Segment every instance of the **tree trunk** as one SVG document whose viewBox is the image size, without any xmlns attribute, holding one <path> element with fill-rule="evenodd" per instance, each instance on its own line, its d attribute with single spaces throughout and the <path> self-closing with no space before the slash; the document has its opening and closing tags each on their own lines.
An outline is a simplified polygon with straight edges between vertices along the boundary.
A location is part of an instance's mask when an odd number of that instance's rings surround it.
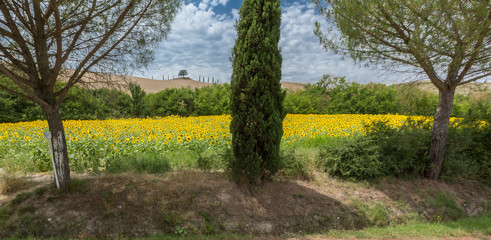
<svg viewBox="0 0 491 240">
<path fill-rule="evenodd" d="M 439 90 L 439 102 L 436 113 L 434 117 L 429 157 L 429 167 L 426 177 L 430 179 L 437 180 L 441 172 L 442 166 L 444 160 L 447 140 L 448 136 L 448 132 L 449 122 L 452 110 L 455 90 L 454 88 L 452 89 Z"/>
<path fill-rule="evenodd" d="M 51 133 L 52 155 L 54 161 L 56 172 L 60 188 L 64 188 L 68 186 L 70 179 L 70 172 L 68 155 L 66 142 L 64 128 L 59 108 L 54 108 L 49 110 L 45 110 L 44 113 L 48 123 L 49 129 Z"/>
</svg>

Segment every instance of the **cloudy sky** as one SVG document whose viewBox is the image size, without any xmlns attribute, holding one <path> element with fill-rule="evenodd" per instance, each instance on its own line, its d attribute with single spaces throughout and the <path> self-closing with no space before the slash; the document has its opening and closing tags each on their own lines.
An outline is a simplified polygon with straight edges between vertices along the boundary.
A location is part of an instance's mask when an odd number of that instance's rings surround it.
<svg viewBox="0 0 491 240">
<path fill-rule="evenodd" d="M 239 16 L 239 9 L 243 0 L 189 0 L 184 2 L 181 10 L 174 20 L 171 31 L 166 41 L 162 42 L 156 50 L 154 64 L 148 69 L 134 75 L 150 78 L 159 79 L 177 77 L 179 70 L 186 69 L 190 77 L 196 80 L 201 76 L 219 79 L 221 83 L 230 81 L 232 70 L 232 64 L 230 60 L 231 52 L 235 42 L 236 32 L 234 25 Z M 308 0 L 282 0 L 282 20 L 280 45 L 283 57 L 282 74 L 282 81 L 287 81 L 308 83 L 317 82 L 325 74 L 337 76 L 345 76 L 350 80 L 360 82 L 383 82 L 386 75 L 376 71 L 356 65 L 350 60 L 326 52 L 320 45 L 317 37 L 313 34 L 313 30 L 315 21 L 323 21 L 322 17 L 316 13 L 315 6 Z"/>
</svg>

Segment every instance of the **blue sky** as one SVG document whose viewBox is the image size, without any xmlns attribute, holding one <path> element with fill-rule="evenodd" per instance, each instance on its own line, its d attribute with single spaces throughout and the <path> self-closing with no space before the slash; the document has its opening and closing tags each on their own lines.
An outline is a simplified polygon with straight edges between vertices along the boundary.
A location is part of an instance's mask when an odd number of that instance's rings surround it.
<svg viewBox="0 0 491 240">
<path fill-rule="evenodd" d="M 219 79 L 221 83 L 230 81 L 232 70 L 232 64 L 229 59 L 235 42 L 236 34 L 234 24 L 239 17 L 238 12 L 243 0 L 190 0 L 184 2 L 183 6 L 173 23 L 172 28 L 166 40 L 159 45 L 155 52 L 155 60 L 150 68 L 134 75 L 150 78 L 159 79 L 175 76 L 176 78 L 179 70 L 186 69 L 190 77 L 196 80 L 201 76 Z M 326 52 L 320 45 L 318 39 L 313 33 L 315 21 L 323 21 L 322 17 L 316 13 L 315 6 L 308 0 L 283 0 L 282 5 L 282 20 L 280 45 L 283 57 L 282 74 L 282 81 L 287 81 L 307 83 L 317 82 L 325 74 L 337 76 L 346 76 L 348 80 L 360 82 L 384 82 L 387 75 L 367 68 L 356 65 L 350 60 Z"/>
</svg>

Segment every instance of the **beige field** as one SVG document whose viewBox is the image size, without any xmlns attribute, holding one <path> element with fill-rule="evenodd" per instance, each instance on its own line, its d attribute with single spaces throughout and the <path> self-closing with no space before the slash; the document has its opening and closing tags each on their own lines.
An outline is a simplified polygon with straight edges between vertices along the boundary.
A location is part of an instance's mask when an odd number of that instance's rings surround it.
<svg viewBox="0 0 491 240">
<path fill-rule="evenodd" d="M 88 83 L 89 86 L 96 88 L 116 88 L 124 91 L 129 92 L 127 87 L 130 82 L 134 82 L 140 85 L 145 92 L 150 93 L 155 93 L 168 88 L 183 88 L 194 89 L 214 85 L 211 83 L 206 83 L 197 81 L 190 78 L 176 78 L 168 80 L 157 80 L 132 76 L 123 76 L 107 74 L 87 73 L 83 79 L 83 82 Z M 487 93 L 491 92 L 491 83 L 470 83 L 458 87 L 455 93 L 466 95 Z M 419 88 L 429 92 L 438 93 L 437 88 L 429 81 L 416 81 L 412 82 L 402 83 L 394 85 L 397 87 L 408 88 Z M 294 92 L 305 89 L 306 84 L 302 83 L 281 81 L 282 88 Z M 71 73 L 71 70 L 68 70 L 67 75 Z"/>
<path fill-rule="evenodd" d="M 456 90 L 456 94 L 460 94 L 467 95 L 477 93 L 484 93 L 491 92 L 491 83 L 482 83 L 476 82 L 474 83 L 470 83 L 460 86 L 458 86 Z M 413 81 L 415 82 L 411 82 L 398 84 L 396 86 L 402 87 L 406 87 L 417 88 L 430 92 L 434 93 L 438 93 L 438 89 L 429 81 Z"/>
<path fill-rule="evenodd" d="M 82 80 L 87 87 L 94 88 L 111 88 L 120 89 L 128 93 L 128 85 L 130 82 L 134 82 L 140 85 L 145 92 L 150 93 L 155 93 L 168 88 L 183 88 L 194 89 L 214 85 L 211 83 L 206 83 L 197 81 L 190 78 L 176 78 L 168 80 L 157 80 L 139 77 L 129 76 L 122 76 L 109 74 L 87 73 Z M 305 84 L 293 82 L 281 82 L 282 88 L 287 89 L 294 92 L 305 88 Z M 71 74 L 73 70 L 67 70 L 66 74 L 67 76 Z"/>
</svg>

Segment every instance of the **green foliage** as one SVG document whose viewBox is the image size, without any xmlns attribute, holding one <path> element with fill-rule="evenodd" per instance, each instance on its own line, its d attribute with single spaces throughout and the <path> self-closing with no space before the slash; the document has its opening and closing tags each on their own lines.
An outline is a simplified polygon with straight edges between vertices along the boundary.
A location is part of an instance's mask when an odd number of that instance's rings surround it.
<svg viewBox="0 0 491 240">
<path fill-rule="evenodd" d="M 431 122 L 409 120 L 399 127 L 390 126 L 385 122 L 375 122 L 365 126 L 365 135 L 357 135 L 331 142 L 320 149 L 319 162 L 321 169 L 334 176 L 352 179 L 367 179 L 382 176 L 393 176 L 407 178 L 418 178 L 423 176 L 428 166 L 428 156 L 431 131 Z M 491 185 L 491 154 L 489 150 L 491 143 L 491 126 L 481 121 L 469 121 L 465 120 L 461 122 L 456 122 L 450 127 L 449 134 L 448 148 L 442 170 L 442 178 L 449 180 L 456 178 L 462 178 L 480 181 Z"/>
<path fill-rule="evenodd" d="M 349 137 L 340 137 L 339 141 L 333 142 L 332 146 L 321 148 L 319 155 L 320 163 L 319 161 L 320 168 L 329 174 L 335 176 L 348 179 L 368 179 L 377 177 L 383 175 L 383 165 L 380 154 L 380 150 L 376 144 L 369 138 L 359 135 Z"/>
<path fill-rule="evenodd" d="M 65 119 L 75 119 L 94 120 L 99 118 L 97 117 L 102 117 L 103 113 L 101 108 L 102 102 L 98 99 L 93 97 L 90 92 L 82 88 L 78 87 L 72 87 L 69 91 L 69 93 L 61 107 L 60 111 Z"/>
<path fill-rule="evenodd" d="M 374 114 L 401 113 L 401 99 L 398 97 L 399 93 L 393 86 L 388 86 L 381 84 L 376 84 L 372 83 L 363 85 L 355 82 L 347 82 L 344 77 L 333 77 L 326 75 L 319 82 L 314 85 L 307 85 L 305 90 L 287 94 L 285 101 L 285 109 L 287 113 L 308 114 Z"/>
<path fill-rule="evenodd" d="M 477 121 L 465 121 L 459 124 L 463 126 L 450 128 L 449 133 L 448 148 L 446 152 L 445 161 L 442 170 L 442 178 L 447 179 L 457 178 L 459 177 L 467 179 L 479 180 L 491 185 L 491 151 L 489 147 L 491 144 L 491 127 L 489 122 L 483 126 L 483 122 Z"/>
<path fill-rule="evenodd" d="M 313 160 L 308 156 L 297 154 L 298 150 L 294 148 L 290 148 L 281 151 L 281 164 L 278 173 L 281 175 L 287 176 L 304 180 L 309 180 L 313 178 L 312 176 L 315 169 Z"/>
<path fill-rule="evenodd" d="M 439 221 L 441 220 L 446 221 L 451 220 L 456 221 L 454 220 L 460 219 L 466 216 L 466 212 L 456 204 L 454 197 L 445 193 L 441 191 L 437 191 L 433 196 L 428 197 L 427 202 L 428 207 L 433 208 L 434 216 L 431 217 L 433 221 Z"/>
<path fill-rule="evenodd" d="M 223 85 L 217 85 L 209 86 L 201 88 L 197 88 L 194 93 L 195 95 L 193 103 L 194 103 L 194 110 L 193 115 L 201 116 L 208 115 L 215 115 L 230 114 L 230 84 L 225 84 Z"/>
<path fill-rule="evenodd" d="M 384 226 L 389 224 L 389 217 L 388 212 L 386 208 L 383 203 L 377 202 L 367 202 L 360 199 L 356 198 L 351 200 L 351 205 L 355 207 L 363 222 L 367 226 Z"/>
<path fill-rule="evenodd" d="M 214 149 L 209 149 L 202 146 L 195 146 L 197 147 L 192 147 L 190 148 L 192 152 L 196 154 L 196 160 L 195 167 L 196 167 L 201 170 L 205 171 L 216 170 L 221 170 L 225 169 L 226 161 L 223 161 L 223 157 L 220 155 L 223 155 L 223 149 L 218 150 Z"/>
<path fill-rule="evenodd" d="M 268 179 L 278 170 L 280 163 L 280 144 L 283 133 L 282 122 L 285 116 L 283 105 L 285 95 L 280 86 L 282 57 L 278 47 L 280 35 L 281 13 L 279 0 L 270 1 L 262 0 L 244 0 L 240 12 L 240 19 L 236 25 L 238 37 L 232 52 L 233 68 L 231 88 L 231 106 L 232 120 L 230 126 L 232 137 L 232 146 L 234 154 L 234 159 L 230 164 L 232 177 L 239 182 L 250 183 L 260 185 L 263 180 Z"/>
<path fill-rule="evenodd" d="M 334 0 L 315 0 L 320 14 L 325 16 L 329 26 L 326 30 L 328 34 L 324 34 L 320 23 L 316 22 L 315 33 L 326 50 L 346 55 L 357 62 L 383 63 L 390 67 L 400 64 L 418 71 L 424 70 L 428 77 L 443 90 L 444 83 L 456 88 L 461 81 L 469 80 L 473 81 L 487 76 L 490 71 L 489 61 L 490 49 L 488 44 L 491 20 L 489 16 L 491 3 L 487 1 L 475 1 L 462 5 L 460 0 L 437 1 L 411 0 L 367 0 L 362 2 L 356 1 Z M 448 71 L 438 75 L 434 73 L 434 69 L 444 69 Z M 475 58 L 467 57 L 472 53 Z"/>
<path fill-rule="evenodd" d="M 170 89 L 166 89 L 157 93 L 149 93 L 145 99 L 146 110 L 145 108 L 145 115 L 153 117 L 154 116 L 167 116 L 172 115 L 189 116 L 193 114 L 194 108 L 194 101 L 193 90 L 183 88 L 179 89 L 172 88 Z"/>
<path fill-rule="evenodd" d="M 75 86 L 70 89 L 61 109 L 64 119 L 79 119 L 86 120 L 116 118 L 128 117 L 131 110 L 131 97 L 127 94 L 118 90 L 100 89 L 86 89 Z M 21 97 L 15 96 L 0 90 L 0 122 L 10 122 L 29 121 L 45 119 L 44 115 L 39 106 Z M 57 84 L 61 86 L 64 84 Z"/>
<path fill-rule="evenodd" d="M 438 104 L 438 95 L 434 93 L 429 92 L 407 84 L 408 85 L 398 86 L 397 91 L 399 96 L 401 108 L 400 114 L 411 115 L 432 116 L 435 114 L 435 110 Z"/>
<path fill-rule="evenodd" d="M 75 86 L 69 91 L 68 96 L 61 108 L 64 119 L 107 119 L 135 117 L 150 117 L 176 115 L 187 116 L 197 116 L 230 114 L 230 100 L 231 86 L 227 84 L 220 85 L 216 84 L 192 90 L 187 88 L 173 89 L 167 89 L 157 93 L 145 94 L 138 85 L 134 87 L 133 97 L 126 93 L 118 90 L 100 89 L 85 89 Z M 322 80 L 315 84 L 307 84 L 304 90 L 293 92 L 287 92 L 283 103 L 285 113 L 304 114 L 347 114 L 354 113 L 377 114 L 396 113 L 406 115 L 414 115 L 433 116 L 438 102 L 438 95 L 409 85 L 388 86 L 381 84 L 366 84 L 350 83 L 343 77 L 333 77 L 326 74 Z M 22 98 L 0 91 L 0 122 L 14 122 L 44 119 L 44 115 L 39 107 L 33 103 Z M 480 92 L 471 96 L 456 95 L 452 116 L 470 119 L 491 119 L 491 92 Z"/>
<path fill-rule="evenodd" d="M 380 154 L 379 158 L 382 163 L 383 168 L 381 169 L 384 176 L 411 177 L 418 177 L 423 176 L 427 163 L 428 149 L 430 138 L 430 124 L 423 121 L 418 121 L 409 120 L 401 126 L 397 128 L 389 125 L 385 122 L 376 122 L 366 126 L 366 137 L 372 140 L 374 145 L 376 145 Z"/>
<path fill-rule="evenodd" d="M 471 236 L 482 237 L 489 236 L 491 233 L 491 217 L 486 217 L 480 216 L 476 217 L 463 219 L 453 222 L 421 223 L 417 223 L 398 225 L 393 225 L 385 227 L 372 227 L 354 231 L 344 231 L 332 230 L 329 232 L 329 236 L 336 236 L 336 238 L 350 239 L 352 238 L 375 239 L 404 239 L 408 238 L 415 239 L 436 239 L 448 237 L 450 238 Z"/>
<path fill-rule="evenodd" d="M 345 77 L 337 78 L 333 78 L 328 75 L 326 75 L 316 86 L 326 88 L 325 93 L 328 97 L 330 101 L 326 105 L 326 112 L 330 114 L 348 113 L 355 114 L 371 114 L 394 113 L 399 112 L 399 105 L 396 97 L 397 94 L 393 87 L 388 87 L 384 85 L 371 83 L 367 85 L 363 85 L 353 82 L 346 82 Z"/>
<path fill-rule="evenodd" d="M 178 74 L 179 77 L 183 78 L 188 75 L 188 74 L 187 70 L 180 70 Z"/>
<path fill-rule="evenodd" d="M 491 92 L 487 91 L 489 92 L 481 92 L 477 94 L 474 94 L 474 96 L 470 98 L 469 98 L 467 111 L 463 117 L 468 120 L 485 120 L 489 122 L 491 122 Z"/>
<path fill-rule="evenodd" d="M 0 90 L 0 123 L 8 122 L 30 121 L 39 119 L 44 118 L 43 112 L 41 110 L 36 104 L 23 98 L 11 94 L 5 91 Z M 4 75 L 0 74 L 0 84 L 8 87 L 14 89 L 18 88 L 7 78 Z"/>
<path fill-rule="evenodd" d="M 129 89 L 131 94 L 131 104 L 132 102 L 131 108 L 131 112 L 134 117 L 141 117 L 144 107 L 144 98 L 146 94 L 139 84 L 131 82 L 129 85 Z"/>
<path fill-rule="evenodd" d="M 169 160 L 161 155 L 156 153 L 148 152 L 141 153 L 123 156 L 119 156 L 108 160 L 106 167 L 106 171 L 113 173 L 133 172 L 142 173 L 153 173 L 151 174 L 160 173 L 164 173 L 170 170 Z"/>
</svg>

